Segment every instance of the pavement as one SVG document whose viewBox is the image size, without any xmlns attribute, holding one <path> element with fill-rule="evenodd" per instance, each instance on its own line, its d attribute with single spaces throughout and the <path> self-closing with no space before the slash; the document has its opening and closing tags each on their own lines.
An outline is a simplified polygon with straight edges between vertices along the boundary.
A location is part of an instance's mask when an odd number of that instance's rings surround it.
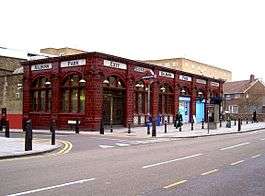
<svg viewBox="0 0 265 196">
<path fill-rule="evenodd" d="M 243 122 L 239 133 L 238 126 L 232 122 L 231 128 L 226 128 L 223 123 L 222 128 L 218 123 L 218 128 L 214 130 L 207 130 L 207 124 L 205 124 L 203 130 L 201 124 L 194 124 L 194 130 L 191 130 L 191 124 L 184 124 L 182 127 L 182 131 L 180 131 L 172 125 L 167 125 L 167 133 L 165 133 L 165 126 L 157 126 L 157 138 L 187 138 L 202 137 L 218 135 L 232 134 L 236 134 L 254 131 L 265 129 L 265 122 L 253 123 L 249 123 Z M 13 157 L 44 153 L 45 152 L 49 152 L 59 148 L 63 145 L 59 142 L 55 145 L 50 145 L 50 140 L 44 139 L 33 140 L 33 151 L 24 151 L 25 140 L 22 138 L 5 138 L 4 136 L 0 136 L 0 159 Z M 110 129 L 105 128 L 105 133 L 104 135 L 112 137 L 126 137 L 138 139 L 145 139 L 152 138 L 152 135 L 147 135 L 147 127 L 137 127 L 131 128 L 131 133 L 128 133 L 128 128 L 120 128 L 114 127 L 112 132 L 110 132 Z M 58 134 L 76 134 L 72 131 L 66 130 L 55 131 Z M 80 132 L 80 135 L 95 135 L 100 136 L 99 132 L 84 132 Z M 50 134 L 49 130 L 33 130 L 33 134 L 36 133 Z M 22 132 L 22 129 L 11 129 L 10 132 Z M 152 132 L 151 128 L 150 130 L 151 134 Z"/>
<path fill-rule="evenodd" d="M 50 152 L 57 149 L 61 147 L 63 145 L 59 142 L 58 141 L 55 145 L 51 145 L 50 143 L 50 140 L 44 139 L 34 139 L 32 143 L 32 150 L 30 151 L 25 151 L 25 139 L 23 138 L 6 138 L 1 136 L 0 139 L 0 159 L 10 158 L 24 156 L 31 155 L 35 155 L 47 152 Z"/>
</svg>

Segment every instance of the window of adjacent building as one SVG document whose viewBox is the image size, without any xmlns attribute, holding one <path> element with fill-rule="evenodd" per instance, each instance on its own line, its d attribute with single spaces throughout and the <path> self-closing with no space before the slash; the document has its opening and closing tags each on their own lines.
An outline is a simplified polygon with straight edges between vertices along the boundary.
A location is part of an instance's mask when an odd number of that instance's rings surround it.
<svg viewBox="0 0 265 196">
<path fill-rule="evenodd" d="M 79 81 L 82 78 L 77 75 L 71 75 L 67 77 L 63 83 L 62 90 L 62 107 L 61 105 L 62 112 L 67 112 L 71 113 L 84 112 L 85 110 L 85 102 L 84 83 L 80 83 Z"/>
<path fill-rule="evenodd" d="M 238 106 L 236 105 L 229 105 L 229 112 L 232 113 L 238 113 Z"/>
<path fill-rule="evenodd" d="M 265 106 L 262 106 L 262 113 L 265 113 Z"/>
<path fill-rule="evenodd" d="M 240 94 L 235 94 L 234 97 L 234 99 L 236 99 L 240 98 Z"/>
<path fill-rule="evenodd" d="M 45 77 L 40 77 L 33 82 L 32 89 L 31 98 L 32 96 L 32 111 L 39 112 L 50 112 L 51 110 L 51 85 L 47 78 Z"/>
</svg>

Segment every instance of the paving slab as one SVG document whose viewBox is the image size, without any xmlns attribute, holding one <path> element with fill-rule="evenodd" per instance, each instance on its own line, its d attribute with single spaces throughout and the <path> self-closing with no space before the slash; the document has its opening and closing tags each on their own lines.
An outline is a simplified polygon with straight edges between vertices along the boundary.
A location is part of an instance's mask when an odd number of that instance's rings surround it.
<svg viewBox="0 0 265 196">
<path fill-rule="evenodd" d="M 56 145 L 52 145 L 50 144 L 50 140 L 44 139 L 38 139 L 34 140 L 33 138 L 32 146 L 32 150 L 30 151 L 25 151 L 25 139 L 23 138 L 6 138 L 2 136 L 0 136 L 0 159 L 15 157 L 30 155 L 34 155 L 52 151 L 57 149 L 61 147 L 63 143 L 57 142 Z"/>
</svg>

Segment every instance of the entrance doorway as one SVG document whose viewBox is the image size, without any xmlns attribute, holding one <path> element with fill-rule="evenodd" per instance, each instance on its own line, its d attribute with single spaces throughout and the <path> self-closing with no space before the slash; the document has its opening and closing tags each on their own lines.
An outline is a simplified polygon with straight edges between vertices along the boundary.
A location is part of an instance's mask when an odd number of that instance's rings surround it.
<svg viewBox="0 0 265 196">
<path fill-rule="evenodd" d="M 104 91 L 103 99 L 104 115 L 104 124 L 106 125 L 110 125 L 112 120 L 112 124 L 115 125 L 122 125 L 124 121 L 124 94 L 122 91 L 118 92 L 114 92 Z"/>
<path fill-rule="evenodd" d="M 125 107 L 125 88 L 121 80 L 120 80 L 116 77 L 112 76 L 103 81 L 103 113 L 104 125 L 123 125 L 124 123 L 125 111 L 124 113 Z"/>
<path fill-rule="evenodd" d="M 182 116 L 184 124 L 185 123 L 187 123 L 191 120 L 189 119 L 190 113 L 190 97 L 179 97 L 179 111 Z"/>
<path fill-rule="evenodd" d="M 196 102 L 196 120 L 197 122 L 201 122 L 205 120 L 204 118 L 205 114 L 205 100 L 197 99 Z"/>
</svg>

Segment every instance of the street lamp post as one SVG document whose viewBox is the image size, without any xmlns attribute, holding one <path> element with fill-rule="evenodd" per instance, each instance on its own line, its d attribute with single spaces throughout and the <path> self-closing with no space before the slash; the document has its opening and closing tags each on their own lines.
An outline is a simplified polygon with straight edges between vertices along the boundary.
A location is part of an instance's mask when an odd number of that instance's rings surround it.
<svg viewBox="0 0 265 196">
<path fill-rule="evenodd" d="M 147 92 L 147 121 L 148 119 L 147 128 L 147 134 L 150 135 L 150 84 L 148 81 Z"/>
<path fill-rule="evenodd" d="M 147 121 L 148 119 L 147 124 L 147 134 L 150 134 L 150 112 L 151 114 L 150 109 L 150 91 L 152 80 L 157 76 L 152 74 L 152 75 L 142 77 L 142 79 L 146 80 L 148 81 L 147 88 Z M 156 127 L 153 117 L 151 121 L 152 123 L 152 137 L 155 137 L 156 135 Z"/>
</svg>

